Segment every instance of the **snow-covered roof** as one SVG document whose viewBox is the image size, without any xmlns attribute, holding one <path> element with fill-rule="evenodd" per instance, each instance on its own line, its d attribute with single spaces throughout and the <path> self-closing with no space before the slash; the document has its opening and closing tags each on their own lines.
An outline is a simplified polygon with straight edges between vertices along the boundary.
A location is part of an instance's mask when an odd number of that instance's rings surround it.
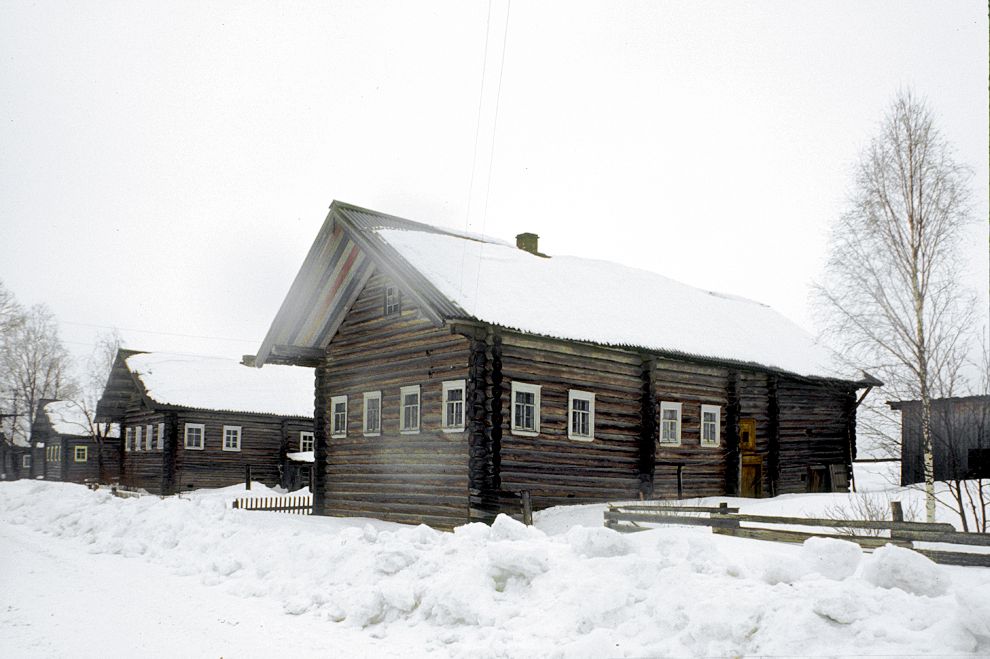
<svg viewBox="0 0 990 659">
<path fill-rule="evenodd" d="M 304 462 L 311 463 L 315 462 L 315 451 L 304 451 L 302 452 L 291 452 L 286 454 L 287 458 L 295 462 Z"/>
<path fill-rule="evenodd" d="M 469 239 L 443 232 L 385 227 L 371 229 L 436 288 L 438 292 L 474 318 L 511 329 L 558 338 L 756 364 L 810 376 L 835 377 L 827 350 L 802 328 L 764 304 L 734 296 L 705 291 L 655 273 L 599 260 L 561 256 L 543 258 L 500 242 Z"/>
<path fill-rule="evenodd" d="M 88 419 L 81 405 L 75 401 L 51 401 L 43 406 L 43 410 L 54 432 L 60 435 L 91 436 L 92 430 Z M 109 424 L 105 437 L 119 437 L 119 427 L 115 424 Z"/>
<path fill-rule="evenodd" d="M 126 360 L 127 366 L 141 381 L 149 398 L 161 404 L 198 409 L 312 418 L 314 410 L 313 398 L 314 384 L 313 369 L 293 366 L 267 365 L 263 368 L 248 367 L 233 359 L 153 352 L 130 355 Z"/>
</svg>

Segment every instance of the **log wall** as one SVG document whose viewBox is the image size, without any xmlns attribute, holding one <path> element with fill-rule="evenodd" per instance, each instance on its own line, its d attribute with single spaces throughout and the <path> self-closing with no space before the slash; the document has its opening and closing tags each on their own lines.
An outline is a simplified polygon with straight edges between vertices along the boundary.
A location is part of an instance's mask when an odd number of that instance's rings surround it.
<svg viewBox="0 0 990 659">
<path fill-rule="evenodd" d="M 678 494 L 677 470 L 680 465 L 682 493 L 684 497 L 715 496 L 725 494 L 727 451 L 728 389 L 729 371 L 722 367 L 658 357 L 654 362 L 653 371 L 655 404 L 654 415 L 655 435 L 657 439 L 655 455 L 654 497 L 673 498 Z M 681 432 L 681 446 L 673 446 L 660 443 L 660 402 L 682 403 Z M 718 447 L 701 446 L 701 404 L 720 406 L 720 441 Z"/>
<path fill-rule="evenodd" d="M 851 442 L 854 438 L 855 426 L 855 402 L 854 391 L 837 384 L 791 378 L 783 375 L 778 377 L 777 387 L 779 411 L 780 479 L 777 494 L 808 492 L 808 467 L 815 465 L 827 466 L 831 464 L 845 465 L 848 479 L 851 467 Z"/>
<path fill-rule="evenodd" d="M 326 444 L 324 495 L 319 513 L 344 516 L 369 516 L 398 522 L 425 523 L 445 529 L 468 521 L 468 468 L 469 462 L 468 431 L 451 433 L 441 431 L 441 384 L 443 380 L 468 379 L 472 352 L 469 339 L 433 325 L 406 295 L 401 298 L 401 314 L 385 317 L 383 302 L 386 277 L 378 272 L 371 277 L 328 346 L 321 395 L 324 404 Z M 404 434 L 399 431 L 400 386 L 420 385 L 420 433 Z M 363 392 L 381 391 L 382 427 L 380 437 L 363 436 Z M 328 427 L 332 418 L 327 407 L 332 396 L 344 396 L 348 397 L 346 437 L 332 437 Z M 465 401 L 466 418 L 472 402 Z"/>
<path fill-rule="evenodd" d="M 498 471 L 501 489 L 513 492 L 530 491 L 535 509 L 556 505 L 636 498 L 639 492 L 642 395 L 642 358 L 639 354 L 505 332 L 501 342 L 501 407 Z M 535 437 L 512 434 L 512 415 L 511 386 L 513 381 L 541 385 L 540 434 Z M 595 393 L 594 441 L 579 441 L 567 439 L 568 393 L 571 388 Z"/>
</svg>

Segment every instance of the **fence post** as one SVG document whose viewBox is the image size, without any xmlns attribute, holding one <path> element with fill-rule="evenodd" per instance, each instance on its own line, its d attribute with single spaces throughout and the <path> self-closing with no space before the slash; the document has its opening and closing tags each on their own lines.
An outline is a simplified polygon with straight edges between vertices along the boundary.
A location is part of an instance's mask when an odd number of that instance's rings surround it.
<svg viewBox="0 0 990 659">
<path fill-rule="evenodd" d="M 678 464 L 676 468 L 677 488 L 678 495 L 678 499 L 683 499 L 683 484 L 682 473 L 683 465 Z"/>
<path fill-rule="evenodd" d="M 900 501 L 891 501 L 890 504 L 892 519 L 892 521 L 897 522 L 903 522 L 904 520 L 902 505 Z"/>
<path fill-rule="evenodd" d="M 532 505 L 530 493 L 529 491 L 521 491 L 523 523 L 527 525 L 533 525 L 532 512 Z"/>
<path fill-rule="evenodd" d="M 245 490 L 251 490 L 251 479 L 252 481 L 251 467 L 250 465 L 245 465 Z"/>
<path fill-rule="evenodd" d="M 234 509 L 238 509 L 239 507 L 239 501 L 236 499 L 235 499 L 232 506 Z"/>
<path fill-rule="evenodd" d="M 719 505 L 719 509 L 718 514 L 721 515 L 727 515 L 728 513 L 728 506 L 727 502 L 720 502 Z"/>
</svg>

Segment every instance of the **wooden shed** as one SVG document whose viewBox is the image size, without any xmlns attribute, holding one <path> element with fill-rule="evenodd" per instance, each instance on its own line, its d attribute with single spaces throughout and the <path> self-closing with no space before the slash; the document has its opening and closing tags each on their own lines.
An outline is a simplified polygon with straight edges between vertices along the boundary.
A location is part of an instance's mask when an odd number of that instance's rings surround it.
<svg viewBox="0 0 990 659">
<path fill-rule="evenodd" d="M 879 383 L 869 378 L 843 379 L 830 376 L 825 352 L 804 331 L 763 304 L 690 287 L 657 274 L 595 260 L 541 255 L 535 234 L 520 234 L 517 245 L 415 222 L 335 201 L 256 357 L 255 364 L 299 364 L 316 368 L 315 508 L 319 514 L 370 516 L 447 527 L 517 509 L 520 495 L 527 491 L 535 507 L 631 498 L 717 495 L 770 496 L 782 493 L 847 489 L 855 450 L 856 390 Z"/>
<path fill-rule="evenodd" d="M 35 446 L 35 458 L 30 472 L 35 476 L 48 480 L 80 483 L 115 482 L 119 475 L 119 430 L 116 424 L 92 424 L 78 402 L 59 400 L 40 400 L 31 429 L 31 441 Z"/>
<path fill-rule="evenodd" d="M 932 399 L 932 436 L 935 480 L 947 480 L 977 478 L 990 479 L 990 395 Z M 921 400 L 889 401 L 888 405 L 902 414 L 901 439 L 901 484 L 906 485 L 924 482 L 923 449 L 921 426 Z"/>
<path fill-rule="evenodd" d="M 97 409 L 98 418 L 121 424 L 121 484 L 160 494 L 170 494 L 196 488 L 229 486 L 244 481 L 249 468 L 251 479 L 272 486 L 283 485 L 287 453 L 313 448 L 313 370 L 308 368 L 282 366 L 262 371 L 226 358 L 119 350 Z"/>
<path fill-rule="evenodd" d="M 0 430 L 0 480 L 14 480 L 30 477 L 31 465 L 31 449 L 29 445 L 25 446 L 15 442 L 8 438 L 4 432 Z"/>
</svg>

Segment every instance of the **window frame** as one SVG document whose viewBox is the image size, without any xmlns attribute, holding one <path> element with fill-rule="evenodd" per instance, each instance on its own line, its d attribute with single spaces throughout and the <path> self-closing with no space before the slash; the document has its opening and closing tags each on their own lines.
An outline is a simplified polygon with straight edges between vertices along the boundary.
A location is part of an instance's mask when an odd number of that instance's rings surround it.
<svg viewBox="0 0 990 659">
<path fill-rule="evenodd" d="M 401 316 L 402 308 L 402 295 L 398 286 L 394 284 L 385 284 L 383 288 L 383 296 L 382 300 L 383 306 L 383 317 Z M 390 305 L 389 300 L 389 291 L 394 290 L 394 305 Z"/>
<path fill-rule="evenodd" d="M 399 422 L 400 434 L 417 434 L 421 432 L 422 422 L 421 412 L 422 410 L 422 403 L 421 386 L 417 384 L 400 387 L 399 410 Z M 416 425 L 412 427 L 406 425 L 406 412 L 405 396 L 415 393 L 417 397 L 416 412 Z"/>
<path fill-rule="evenodd" d="M 221 447 L 223 451 L 232 452 L 240 452 L 242 445 L 242 426 L 227 425 L 223 425 L 222 430 L 222 443 Z M 228 447 L 227 442 L 227 434 L 228 430 L 234 431 L 235 429 L 237 440 L 236 447 Z"/>
<path fill-rule="evenodd" d="M 463 432 L 466 427 L 466 413 L 467 409 L 466 400 L 466 379 L 454 380 L 443 381 L 441 386 L 442 396 L 441 423 L 441 430 L 448 433 Z M 451 424 L 448 416 L 449 406 L 448 408 L 449 401 L 447 400 L 448 392 L 457 390 L 461 390 L 460 409 L 460 415 L 461 419 L 459 424 Z"/>
<path fill-rule="evenodd" d="M 568 393 L 568 404 L 567 423 L 568 439 L 576 441 L 595 441 L 595 393 L 581 390 L 570 389 Z M 588 417 L 589 435 L 584 435 L 576 433 L 573 426 L 574 414 L 574 408 L 573 404 L 575 400 L 582 400 L 589 403 Z"/>
<path fill-rule="evenodd" d="M 73 463 L 83 463 L 88 462 L 88 446 L 82 445 L 73 445 Z M 82 459 L 80 459 L 80 450 L 82 453 Z"/>
<path fill-rule="evenodd" d="M 162 451 L 164 447 L 164 441 L 165 423 L 160 421 L 157 425 L 157 433 L 156 450 Z"/>
<path fill-rule="evenodd" d="M 533 384 L 524 382 L 512 381 L 511 386 L 510 431 L 512 435 L 521 436 L 534 437 L 540 435 L 541 421 L 541 393 L 542 385 Z M 528 428 L 517 425 L 516 406 L 516 399 L 517 393 L 534 393 L 534 428 Z"/>
<path fill-rule="evenodd" d="M 721 424 L 721 405 L 702 404 L 700 414 L 700 432 L 699 439 L 701 447 L 712 448 L 717 448 L 720 446 L 721 438 L 720 428 Z M 714 443 L 705 441 L 705 413 L 714 412 L 715 416 L 715 436 Z"/>
<path fill-rule="evenodd" d="M 382 422 L 382 392 L 379 390 L 363 392 L 362 398 L 363 400 L 362 415 L 362 434 L 366 437 L 377 437 L 381 436 Z M 369 401 L 374 400 L 378 401 L 377 415 L 377 427 L 373 429 L 369 428 L 368 419 Z"/>
<path fill-rule="evenodd" d="M 127 426 L 125 429 L 125 452 L 129 452 L 133 451 L 133 435 L 134 435 L 132 426 Z"/>
<path fill-rule="evenodd" d="M 330 400 L 330 414 L 331 430 L 330 434 L 331 438 L 346 438 L 347 434 L 348 414 L 348 395 L 339 395 L 337 396 L 332 396 Z M 337 417 L 336 406 L 342 402 L 344 406 L 342 427 L 338 429 L 337 422 Z"/>
<path fill-rule="evenodd" d="M 145 450 L 150 451 L 154 450 L 154 435 L 153 431 L 154 425 L 150 423 L 145 426 Z"/>
<path fill-rule="evenodd" d="M 24 453 L 26 454 L 22 454 L 21 469 L 31 469 L 31 458 L 32 456 L 28 453 Z"/>
<path fill-rule="evenodd" d="M 205 424 L 199 423 L 187 423 L 184 424 L 184 448 L 190 450 L 205 450 Z M 200 432 L 200 446 L 191 446 L 189 442 L 190 429 L 198 429 Z"/>
<path fill-rule="evenodd" d="M 299 436 L 299 451 L 304 452 L 315 451 L 315 432 L 311 431 L 300 431 Z M 308 449 L 306 448 L 305 439 L 308 434 L 309 442 L 310 445 Z"/>
<path fill-rule="evenodd" d="M 142 431 L 143 427 L 140 425 L 135 425 L 134 428 L 134 451 L 138 452 L 142 451 Z"/>
<path fill-rule="evenodd" d="M 669 447 L 681 446 L 683 439 L 682 430 L 683 410 L 682 412 L 683 405 L 681 402 L 665 401 L 661 401 L 660 406 L 660 418 L 658 440 L 658 444 Z M 663 415 L 666 410 L 676 410 L 676 439 L 669 441 L 663 439 L 663 430 L 665 421 Z"/>
</svg>

